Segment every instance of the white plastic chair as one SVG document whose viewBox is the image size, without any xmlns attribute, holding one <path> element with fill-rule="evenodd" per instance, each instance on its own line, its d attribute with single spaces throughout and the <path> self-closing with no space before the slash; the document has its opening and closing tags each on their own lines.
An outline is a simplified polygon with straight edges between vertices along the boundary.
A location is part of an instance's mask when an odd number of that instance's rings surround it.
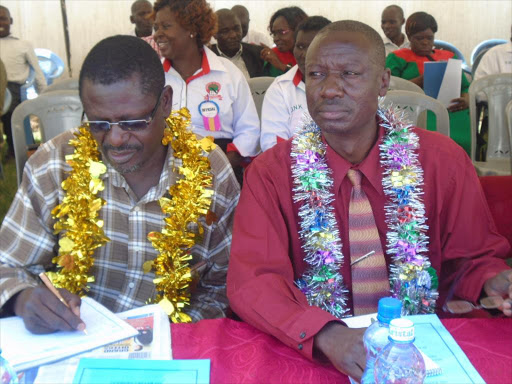
<svg viewBox="0 0 512 384">
<path fill-rule="evenodd" d="M 12 116 L 12 128 L 17 174 L 18 185 L 21 183 L 24 165 L 27 160 L 27 149 L 23 124 L 24 119 L 31 115 L 36 115 L 40 120 L 41 138 L 41 142 L 46 142 L 61 133 L 67 130 L 72 129 L 80 125 L 82 110 L 82 105 L 77 91 L 56 91 L 48 93 L 44 93 L 35 99 L 25 101 L 16 107 Z"/>
<path fill-rule="evenodd" d="M 403 90 L 420 93 L 421 94 L 425 94 L 422 88 L 410 81 L 396 76 L 391 76 L 389 85 L 388 90 Z"/>
<path fill-rule="evenodd" d="M 405 113 L 405 117 L 408 118 L 411 123 L 422 128 L 426 128 L 426 114 L 422 114 L 423 111 L 431 110 L 435 114 L 436 118 L 436 128 L 438 132 L 450 138 L 450 129 L 448 112 L 445 106 L 435 99 L 421 93 L 403 90 L 390 90 L 381 102 L 381 105 L 385 107 L 391 104 L 396 108 L 403 109 Z M 421 113 L 424 117 L 424 118 L 420 116 Z"/>
<path fill-rule="evenodd" d="M 472 82 L 469 89 L 469 101 L 471 125 L 471 158 L 479 175 L 510 175 L 512 170 L 510 161 L 511 153 L 511 146 L 505 113 L 505 109 L 507 105 L 512 99 L 512 74 L 499 74 L 484 77 Z M 488 138 L 486 160 L 485 162 L 475 161 L 476 153 L 477 119 L 476 95 L 482 92 L 487 96 L 489 116 L 488 119 Z"/>
<path fill-rule="evenodd" d="M 57 81 L 46 87 L 43 93 L 45 93 L 62 90 L 74 90 L 78 91 L 79 86 L 78 81 L 79 80 L 75 78 L 71 78 L 69 79 L 68 79 Z"/>
<path fill-rule="evenodd" d="M 270 85 L 276 79 L 273 77 L 256 77 L 248 79 L 248 82 L 254 102 L 256 106 L 257 112 L 261 120 L 261 113 L 262 105 L 266 91 Z"/>
<path fill-rule="evenodd" d="M 508 124 L 508 130 L 510 143 L 510 147 L 512 150 L 512 99 L 507 105 L 505 110 Z M 512 156 L 510 156 L 511 164 L 511 169 L 512 167 Z"/>
<path fill-rule="evenodd" d="M 12 101 L 12 95 L 9 89 L 7 88 L 6 87 L 5 93 L 4 104 L 2 107 L 2 115 L 7 113 L 11 105 Z"/>
</svg>

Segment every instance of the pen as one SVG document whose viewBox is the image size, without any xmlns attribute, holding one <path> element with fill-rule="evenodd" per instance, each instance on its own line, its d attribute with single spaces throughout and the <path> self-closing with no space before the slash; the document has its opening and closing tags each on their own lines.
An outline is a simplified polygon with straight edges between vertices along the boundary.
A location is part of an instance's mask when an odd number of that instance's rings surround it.
<svg viewBox="0 0 512 384">
<path fill-rule="evenodd" d="M 365 259 L 370 256 L 372 256 L 375 252 L 376 251 L 371 251 L 366 254 L 360 257 L 354 261 L 349 264 L 352 266 L 357 263 Z"/>
<path fill-rule="evenodd" d="M 67 302 L 66 301 L 52 283 L 45 273 L 46 272 L 42 272 L 38 275 L 48 289 L 67 307 L 70 308 Z M 85 328 L 84 328 L 83 332 L 87 335 L 87 332 Z"/>
</svg>

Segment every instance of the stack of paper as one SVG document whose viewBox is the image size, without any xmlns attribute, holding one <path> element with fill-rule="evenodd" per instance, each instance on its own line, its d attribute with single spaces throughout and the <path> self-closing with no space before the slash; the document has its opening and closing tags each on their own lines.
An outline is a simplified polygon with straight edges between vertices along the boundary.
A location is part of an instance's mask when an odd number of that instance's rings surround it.
<svg viewBox="0 0 512 384">
<path fill-rule="evenodd" d="M 137 330 L 119 318 L 103 306 L 92 299 L 86 297 L 82 299 L 81 310 L 81 318 L 87 326 L 87 334 L 79 331 L 69 332 L 60 332 L 42 335 L 36 335 L 26 330 L 23 321 L 20 317 L 11 317 L 0 320 L 0 345 L 3 355 L 11 364 L 17 372 L 81 353 L 114 342 L 131 337 L 137 334 Z"/>
<path fill-rule="evenodd" d="M 39 367 L 39 371 L 35 380 L 35 384 L 41 384 L 62 382 L 71 383 L 75 374 L 81 358 L 114 359 L 154 359 L 168 360 L 172 359 L 170 324 L 168 317 L 158 304 L 153 304 L 117 314 L 118 317 L 135 328 L 139 332 L 135 336 L 120 342 L 113 343 L 86 353 L 81 354 L 65 360 Z"/>
</svg>

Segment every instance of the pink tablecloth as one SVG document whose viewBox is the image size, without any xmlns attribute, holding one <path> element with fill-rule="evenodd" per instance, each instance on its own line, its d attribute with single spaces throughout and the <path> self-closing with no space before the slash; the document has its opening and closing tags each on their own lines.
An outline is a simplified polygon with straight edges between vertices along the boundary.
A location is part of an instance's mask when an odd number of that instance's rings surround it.
<svg viewBox="0 0 512 384">
<path fill-rule="evenodd" d="M 175 359 L 211 359 L 211 383 L 349 383 L 348 378 L 331 367 L 317 365 L 304 358 L 296 351 L 282 344 L 276 339 L 257 330 L 248 324 L 225 319 L 205 320 L 195 324 L 172 324 L 172 341 L 173 355 Z M 447 319 L 442 321 L 487 383 L 512 383 L 512 319 Z"/>
</svg>

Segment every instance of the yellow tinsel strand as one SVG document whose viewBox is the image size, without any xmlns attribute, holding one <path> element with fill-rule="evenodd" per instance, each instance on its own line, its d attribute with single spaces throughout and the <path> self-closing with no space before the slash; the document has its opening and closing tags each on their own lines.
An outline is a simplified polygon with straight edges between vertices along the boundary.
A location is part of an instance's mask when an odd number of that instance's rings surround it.
<svg viewBox="0 0 512 384">
<path fill-rule="evenodd" d="M 106 201 L 96 197 L 97 193 L 105 188 L 100 176 L 106 172 L 106 167 L 99 159 L 99 153 L 96 142 L 84 124 L 69 143 L 76 148 L 74 153 L 66 156 L 66 161 L 72 168 L 68 178 L 62 182 L 62 187 L 66 194 L 62 202 L 52 210 L 51 214 L 57 221 L 54 225 L 54 234 L 65 233 L 60 239 L 58 256 L 51 260 L 59 266 L 57 272 L 48 272 L 48 276 L 56 287 L 64 288 L 73 293 L 83 295 L 88 289 L 87 284 L 94 281 L 94 277 L 87 275 L 94 262 L 93 255 L 95 249 L 111 240 L 103 234 L 103 221 L 97 219 L 99 211 Z"/>
<path fill-rule="evenodd" d="M 154 281 L 157 293 L 156 301 L 161 305 L 174 323 L 185 322 L 190 322 L 192 318 L 182 311 L 190 302 L 189 286 L 192 280 L 191 272 L 188 261 L 192 259 L 190 249 L 196 242 L 198 235 L 192 231 L 191 224 L 195 223 L 198 227 L 201 235 L 202 229 L 199 218 L 207 214 L 213 193 L 209 159 L 204 154 L 206 149 L 214 146 L 199 142 L 196 137 L 188 128 L 190 124 L 190 113 L 186 108 L 182 108 L 171 117 L 165 120 L 168 126 L 165 130 L 162 142 L 165 146 L 170 143 L 174 151 L 174 157 L 182 160 L 182 164 L 177 171 L 184 176 L 174 185 L 170 187 L 169 192 L 171 199 L 162 197 L 159 202 L 163 212 L 166 216 L 164 220 L 165 225 L 161 232 L 152 232 L 148 234 L 148 238 L 159 254 L 153 262 L 152 266 L 155 272 L 155 277 Z"/>
</svg>

